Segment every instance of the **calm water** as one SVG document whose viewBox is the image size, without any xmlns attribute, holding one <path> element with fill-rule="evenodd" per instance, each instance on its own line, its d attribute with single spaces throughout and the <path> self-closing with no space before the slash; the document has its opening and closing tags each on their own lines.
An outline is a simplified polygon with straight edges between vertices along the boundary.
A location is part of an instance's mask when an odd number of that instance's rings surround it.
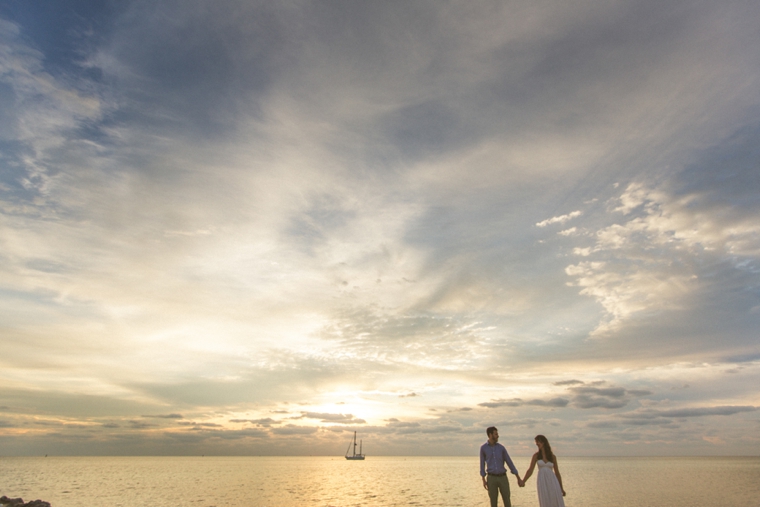
<svg viewBox="0 0 760 507">
<path fill-rule="evenodd" d="M 75 457 L 20 458 L 0 458 L 0 495 L 47 500 L 55 507 L 71 507 L 84 505 L 173 507 L 180 506 L 214 507 L 367 506 L 446 506 L 487 507 L 489 502 L 479 476 L 477 458 L 448 457 L 369 457 L 363 462 L 350 462 L 340 457 Z M 760 506 L 760 458 L 562 458 L 561 469 L 565 486 L 567 507 L 708 507 Z M 511 480 L 513 507 L 536 507 L 535 475 L 524 489 Z M 529 459 L 517 457 L 515 461 L 521 473 L 526 469 Z"/>
</svg>

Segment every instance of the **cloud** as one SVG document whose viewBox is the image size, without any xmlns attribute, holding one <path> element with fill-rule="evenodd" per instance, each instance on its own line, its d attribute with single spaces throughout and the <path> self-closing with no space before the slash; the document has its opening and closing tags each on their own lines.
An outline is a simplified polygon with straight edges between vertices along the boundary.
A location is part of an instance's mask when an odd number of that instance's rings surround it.
<svg viewBox="0 0 760 507">
<path fill-rule="evenodd" d="M 758 129 L 745 129 L 720 145 L 706 152 L 699 163 L 688 166 L 667 181 L 656 187 L 639 182 L 629 184 L 618 198 L 614 211 L 622 215 L 623 221 L 596 230 L 594 246 L 576 249 L 577 254 L 594 259 L 567 266 L 565 273 L 573 279 L 572 284 L 583 289 L 579 293 L 595 298 L 608 314 L 590 335 L 595 336 L 608 336 L 621 330 L 632 321 L 647 317 L 647 313 L 679 310 L 694 303 L 689 300 L 698 294 L 721 289 L 709 284 L 709 272 L 717 269 L 725 272 L 728 279 L 732 270 L 743 274 L 743 282 L 734 282 L 745 287 L 760 284 L 755 268 L 760 250 L 757 221 L 760 216 L 760 203 L 753 197 L 740 197 L 744 192 L 740 190 L 756 178 L 751 166 L 758 134 Z M 715 185 L 713 175 L 717 164 L 726 169 L 724 181 Z M 722 161 L 729 152 L 740 161 L 727 168 Z M 743 210 L 736 214 L 737 205 Z M 742 305 L 755 304 L 748 301 Z"/>
<path fill-rule="evenodd" d="M 215 431 L 212 435 L 216 438 L 220 438 L 224 440 L 237 440 L 254 438 L 252 439 L 267 439 L 271 436 L 267 431 L 251 428 L 248 428 L 240 430 L 235 430 Z"/>
<path fill-rule="evenodd" d="M 515 398 L 508 400 L 496 400 L 489 402 L 478 403 L 478 405 L 487 408 L 514 407 L 526 406 L 535 406 L 561 408 L 566 407 L 569 402 L 567 399 L 558 397 L 550 399 L 540 399 L 524 400 L 519 398 Z"/>
<path fill-rule="evenodd" d="M 697 407 L 677 409 L 659 410 L 649 410 L 638 412 L 635 417 L 665 417 L 682 418 L 699 417 L 719 415 L 720 416 L 728 416 L 740 413 L 753 412 L 757 411 L 759 407 L 753 406 L 717 406 L 713 407 Z"/>
<path fill-rule="evenodd" d="M 614 428 L 618 427 L 618 423 L 613 421 L 591 421 L 585 425 L 590 428 L 597 428 L 599 429 Z"/>
<path fill-rule="evenodd" d="M 387 426 L 393 428 L 420 428 L 422 425 L 418 422 L 406 422 L 393 418 L 388 420 Z"/>
<path fill-rule="evenodd" d="M 742 363 L 760 361 L 760 354 L 743 354 L 741 355 L 728 357 L 723 359 L 729 363 Z"/>
<path fill-rule="evenodd" d="M 311 435 L 317 432 L 318 428 L 313 427 L 309 426 L 300 426 L 289 424 L 284 426 L 272 429 L 271 432 L 276 435 Z"/>
<path fill-rule="evenodd" d="M 194 431 L 195 430 L 206 428 L 222 428 L 223 426 L 217 423 L 202 422 L 188 421 L 181 421 L 176 424 L 183 426 L 192 426 Z"/>
<path fill-rule="evenodd" d="M 346 312 L 336 317 L 320 334 L 322 338 L 337 341 L 353 354 L 395 363 L 416 364 L 420 367 L 435 364 L 437 368 L 442 367 L 453 370 L 469 367 L 479 356 L 478 346 L 480 342 L 481 327 L 469 319 L 441 316 L 435 314 L 411 312 L 407 315 L 381 312 L 372 312 L 364 310 Z"/>
<path fill-rule="evenodd" d="M 399 435 L 422 434 L 434 435 L 436 434 L 459 433 L 463 431 L 462 425 L 456 424 L 452 424 L 451 422 L 436 421 L 423 424 L 413 422 L 403 423 L 405 422 L 389 423 L 386 428 L 390 433 Z"/>
<path fill-rule="evenodd" d="M 542 228 L 555 223 L 563 224 L 568 221 L 574 218 L 581 216 L 584 212 L 577 210 L 567 214 L 550 218 L 534 224 L 538 227 Z M 570 234 L 571 232 L 564 231 L 559 234 Z M 574 233 L 575 228 L 571 229 Z"/>
<path fill-rule="evenodd" d="M 270 427 L 274 424 L 279 424 L 282 422 L 269 418 L 261 418 L 259 419 L 230 419 L 229 423 L 230 422 L 235 423 L 249 423 L 260 426 L 265 427 Z"/>
<path fill-rule="evenodd" d="M 143 429 L 154 428 L 158 426 L 156 424 L 146 423 L 146 422 L 131 420 L 133 421 L 127 421 L 131 429 Z"/>
<path fill-rule="evenodd" d="M 0 79 L 3 86 L 3 126 L 0 138 L 7 143 L 8 149 L 3 157 L 3 167 L 9 169 L 0 180 L 18 198 L 2 204 L 6 212 L 13 210 L 39 216 L 48 215 L 43 205 L 56 203 L 58 193 L 65 182 L 58 166 L 57 157 L 61 150 L 66 150 L 90 152 L 93 147 L 72 136 L 74 130 L 82 126 L 97 121 L 102 115 L 102 106 L 97 94 L 90 90 L 76 88 L 73 84 L 60 81 L 46 71 L 43 62 L 45 55 L 23 44 L 19 26 L 13 23 L 0 19 Z"/>
<path fill-rule="evenodd" d="M 586 409 L 598 408 L 613 409 L 621 408 L 627 405 L 632 397 L 637 396 L 645 396 L 653 394 L 650 390 L 629 390 L 619 387 L 603 387 L 579 386 L 568 388 L 573 394 L 572 403 L 579 408 Z"/>
<path fill-rule="evenodd" d="M 356 424 L 366 424 L 365 420 L 356 418 L 351 414 L 314 413 L 313 412 L 302 412 L 298 418 L 317 419 L 324 423 Z"/>
</svg>

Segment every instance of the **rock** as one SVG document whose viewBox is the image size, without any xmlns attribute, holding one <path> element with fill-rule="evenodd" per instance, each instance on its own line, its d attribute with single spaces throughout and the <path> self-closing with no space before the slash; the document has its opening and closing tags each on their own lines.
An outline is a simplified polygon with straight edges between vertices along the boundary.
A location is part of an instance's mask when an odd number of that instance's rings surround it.
<svg viewBox="0 0 760 507">
<path fill-rule="evenodd" d="M 51 504 L 48 502 L 40 500 L 35 500 L 25 503 L 22 498 L 9 498 L 4 495 L 0 499 L 0 505 L 7 507 L 51 507 Z"/>
</svg>

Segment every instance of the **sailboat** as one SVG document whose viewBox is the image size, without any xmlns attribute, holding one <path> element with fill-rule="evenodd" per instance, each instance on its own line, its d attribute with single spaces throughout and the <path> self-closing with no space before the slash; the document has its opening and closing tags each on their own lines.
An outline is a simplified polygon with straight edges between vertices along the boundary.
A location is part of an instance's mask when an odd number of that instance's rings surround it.
<svg viewBox="0 0 760 507">
<path fill-rule="evenodd" d="M 357 447 L 356 438 L 356 432 L 355 430 L 352 445 L 353 443 L 353 454 L 349 456 L 348 452 L 351 448 L 351 442 L 347 449 L 345 457 L 348 460 L 364 460 L 365 456 L 362 452 L 362 442 L 360 439 L 359 448 L 359 454 L 356 453 L 356 445 Z"/>
</svg>

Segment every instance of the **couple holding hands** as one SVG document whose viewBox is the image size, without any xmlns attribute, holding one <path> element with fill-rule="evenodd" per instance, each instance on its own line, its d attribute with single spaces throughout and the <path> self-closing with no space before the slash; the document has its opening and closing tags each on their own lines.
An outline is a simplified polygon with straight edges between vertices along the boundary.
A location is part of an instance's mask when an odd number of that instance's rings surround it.
<svg viewBox="0 0 760 507">
<path fill-rule="evenodd" d="M 511 507 L 509 483 L 506 473 L 505 462 L 511 472 L 516 475 L 519 487 L 523 487 L 532 474 L 537 463 L 539 468 L 537 480 L 538 499 L 540 507 L 564 507 L 564 499 L 565 494 L 556 458 L 546 437 L 542 435 L 536 435 L 535 440 L 538 450 L 533 456 L 528 470 L 522 479 L 503 445 L 498 443 L 499 436 L 497 428 L 491 426 L 486 430 L 488 437 L 488 441 L 480 447 L 480 471 L 484 488 L 488 490 L 491 507 L 497 507 L 498 496 L 500 491 L 505 507 Z"/>
</svg>

